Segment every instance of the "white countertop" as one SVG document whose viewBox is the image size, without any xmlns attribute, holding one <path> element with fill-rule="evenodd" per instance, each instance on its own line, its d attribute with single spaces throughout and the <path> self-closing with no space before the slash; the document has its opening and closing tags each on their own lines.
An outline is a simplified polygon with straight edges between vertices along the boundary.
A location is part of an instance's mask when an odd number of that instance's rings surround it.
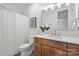
<svg viewBox="0 0 79 59">
<path fill-rule="evenodd" d="M 67 43 L 78 44 L 79 46 L 79 37 L 70 37 L 66 36 L 58 37 L 54 36 L 42 35 L 35 35 L 34 37 L 46 38 L 47 39 L 54 40 Z"/>
</svg>

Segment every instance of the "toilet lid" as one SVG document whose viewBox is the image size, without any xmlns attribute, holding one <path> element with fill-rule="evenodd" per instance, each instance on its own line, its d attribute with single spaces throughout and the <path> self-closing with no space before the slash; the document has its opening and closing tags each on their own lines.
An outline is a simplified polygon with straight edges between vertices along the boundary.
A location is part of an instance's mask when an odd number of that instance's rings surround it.
<svg viewBox="0 0 79 59">
<path fill-rule="evenodd" d="M 18 48 L 25 48 L 30 46 L 31 45 L 33 44 L 31 43 L 27 43 L 22 45 Z"/>
</svg>

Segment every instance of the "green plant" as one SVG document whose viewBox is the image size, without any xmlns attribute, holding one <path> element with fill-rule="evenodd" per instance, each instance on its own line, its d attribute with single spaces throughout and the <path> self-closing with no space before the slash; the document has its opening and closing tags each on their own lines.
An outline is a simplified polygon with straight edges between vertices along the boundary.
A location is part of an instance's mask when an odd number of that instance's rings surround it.
<svg viewBox="0 0 79 59">
<path fill-rule="evenodd" d="M 40 26 L 41 31 L 44 32 L 46 31 L 44 30 L 49 30 L 51 28 L 45 25 L 44 26 Z"/>
<path fill-rule="evenodd" d="M 40 26 L 41 31 L 44 32 L 45 30 L 43 29 L 45 28 Z"/>
</svg>

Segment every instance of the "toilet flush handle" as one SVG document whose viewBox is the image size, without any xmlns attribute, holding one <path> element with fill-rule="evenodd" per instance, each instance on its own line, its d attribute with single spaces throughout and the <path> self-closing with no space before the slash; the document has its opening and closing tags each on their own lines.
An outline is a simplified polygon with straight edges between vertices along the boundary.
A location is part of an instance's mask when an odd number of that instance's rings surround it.
<svg viewBox="0 0 79 59">
<path fill-rule="evenodd" d="M 29 43 L 29 39 L 28 40 L 27 38 L 26 43 Z"/>
</svg>

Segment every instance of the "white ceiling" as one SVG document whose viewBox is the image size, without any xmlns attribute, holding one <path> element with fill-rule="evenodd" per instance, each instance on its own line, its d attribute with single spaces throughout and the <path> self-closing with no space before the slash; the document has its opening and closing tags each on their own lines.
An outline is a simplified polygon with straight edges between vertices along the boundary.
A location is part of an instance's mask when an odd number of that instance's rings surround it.
<svg viewBox="0 0 79 59">
<path fill-rule="evenodd" d="M 24 14 L 22 15 L 27 15 L 27 12 L 24 11 L 27 11 L 28 7 L 34 3 L 0 3 L 0 5 L 10 9 L 19 13 Z"/>
<path fill-rule="evenodd" d="M 22 14 L 28 16 L 28 7 L 32 5 L 33 4 L 35 3 L 0 3 L 0 5 L 10 9 L 17 12 Z M 54 5 L 58 3 L 39 3 L 44 6 L 45 6 L 49 4 L 53 4 Z"/>
<path fill-rule="evenodd" d="M 13 6 L 11 5 L 18 6 L 28 6 L 34 3 L 0 3 L 0 5 L 9 5 Z"/>
</svg>

